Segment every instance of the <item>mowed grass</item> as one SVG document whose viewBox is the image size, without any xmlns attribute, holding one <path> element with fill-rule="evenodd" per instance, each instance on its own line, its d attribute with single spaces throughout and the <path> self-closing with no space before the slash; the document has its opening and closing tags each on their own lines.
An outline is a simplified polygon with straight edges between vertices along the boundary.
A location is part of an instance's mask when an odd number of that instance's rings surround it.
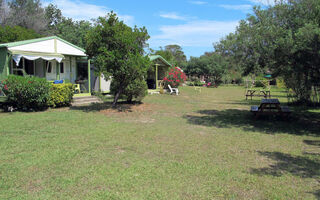
<svg viewBox="0 0 320 200">
<path fill-rule="evenodd" d="M 127 106 L 121 105 L 121 111 L 108 109 L 109 104 L 57 109 L 35 113 L 0 113 L 0 199 L 320 199 L 320 114 L 319 109 L 292 108 L 294 112 L 288 121 L 274 118 L 255 120 L 249 111 L 250 105 L 259 104 L 260 98 L 255 97 L 253 101 L 245 101 L 244 89 L 240 87 L 203 88 L 201 94 L 190 87 L 182 87 L 180 96 L 170 95 L 149 95 L 141 105 Z M 285 105 L 285 93 L 279 90 L 271 92 Z"/>
</svg>

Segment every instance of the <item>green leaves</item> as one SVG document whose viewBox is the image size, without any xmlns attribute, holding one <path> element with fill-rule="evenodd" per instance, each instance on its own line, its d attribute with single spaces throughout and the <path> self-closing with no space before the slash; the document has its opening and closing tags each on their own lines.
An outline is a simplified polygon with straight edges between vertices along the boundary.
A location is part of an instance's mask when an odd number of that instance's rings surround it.
<svg viewBox="0 0 320 200">
<path fill-rule="evenodd" d="M 10 105 L 18 108 L 19 109 L 29 109 L 40 110 L 48 107 L 48 102 L 50 98 L 49 91 L 50 93 L 50 83 L 46 81 L 46 79 L 39 78 L 35 77 L 26 77 L 11 75 L 3 83 L 8 89 L 6 93 L 8 97 L 8 101 Z"/>
<path fill-rule="evenodd" d="M 311 100 L 310 97 L 312 87 L 318 87 L 318 81 L 320 78 L 320 18 L 319 10 L 320 6 L 320 1 L 316 0 L 294 0 L 287 3 L 279 2 L 274 6 L 263 10 L 260 8 L 254 8 L 254 14 L 250 16 L 245 20 L 242 20 L 235 33 L 228 36 L 219 43 L 215 45 L 216 51 L 230 58 L 231 61 L 238 64 L 242 68 L 245 75 L 250 73 L 259 74 L 268 71 L 272 71 L 273 77 L 278 76 L 283 77 L 287 85 L 297 93 L 298 101 L 307 102 Z"/>
<path fill-rule="evenodd" d="M 137 80 L 144 81 L 147 71 L 151 64 L 147 56 L 143 56 L 144 48 L 147 44 L 146 42 L 150 37 L 145 27 L 139 28 L 136 27 L 132 28 L 128 26 L 118 19 L 115 13 L 111 12 L 105 17 L 99 17 L 96 21 L 93 29 L 89 31 L 86 37 L 86 52 L 93 61 L 99 73 L 103 73 L 112 76 L 113 92 L 115 95 L 114 106 L 122 93 L 125 92 L 129 85 Z M 145 87 L 142 87 L 144 91 L 146 91 Z"/>
<path fill-rule="evenodd" d="M 38 34 L 33 30 L 24 28 L 20 26 L 0 26 L 0 43 L 5 43 L 19 41 L 24 40 L 38 38 L 42 36 Z"/>
</svg>

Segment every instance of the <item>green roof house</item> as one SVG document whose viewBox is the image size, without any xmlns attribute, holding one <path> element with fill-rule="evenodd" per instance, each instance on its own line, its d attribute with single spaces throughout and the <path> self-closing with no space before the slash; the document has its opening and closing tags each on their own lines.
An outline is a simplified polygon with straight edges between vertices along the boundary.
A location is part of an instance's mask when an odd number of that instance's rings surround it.
<svg viewBox="0 0 320 200">
<path fill-rule="evenodd" d="M 153 66 L 148 72 L 147 80 L 148 88 L 148 89 L 152 91 L 153 90 L 157 91 L 160 89 L 160 85 L 165 76 L 166 76 L 169 69 L 172 65 L 161 56 L 159 55 L 151 55 L 149 57 L 153 64 Z"/>
<path fill-rule="evenodd" d="M 6 78 L 9 74 L 38 76 L 37 77 L 45 78 L 49 81 L 62 80 L 80 85 L 81 93 L 77 96 L 83 96 L 90 95 L 91 91 L 90 80 L 91 80 L 90 69 L 90 60 L 87 59 L 87 55 L 85 54 L 85 50 L 62 39 L 55 36 L 41 38 L 9 43 L 0 44 L 0 80 Z"/>
</svg>

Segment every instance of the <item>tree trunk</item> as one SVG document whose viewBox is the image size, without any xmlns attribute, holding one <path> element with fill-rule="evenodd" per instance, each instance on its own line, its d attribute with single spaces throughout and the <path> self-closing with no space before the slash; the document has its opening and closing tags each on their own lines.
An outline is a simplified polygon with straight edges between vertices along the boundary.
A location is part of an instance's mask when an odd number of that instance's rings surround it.
<svg viewBox="0 0 320 200">
<path fill-rule="evenodd" d="M 112 104 L 112 107 L 115 108 L 118 100 L 120 96 L 121 92 L 122 94 L 122 89 L 120 88 L 116 94 L 114 98 L 114 100 Z"/>
</svg>

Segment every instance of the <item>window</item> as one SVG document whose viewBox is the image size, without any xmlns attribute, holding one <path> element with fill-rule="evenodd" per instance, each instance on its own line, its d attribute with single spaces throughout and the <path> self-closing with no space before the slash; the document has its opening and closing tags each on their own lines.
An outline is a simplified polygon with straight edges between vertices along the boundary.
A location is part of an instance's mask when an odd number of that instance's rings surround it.
<svg viewBox="0 0 320 200">
<path fill-rule="evenodd" d="M 52 73 L 52 63 L 48 61 L 46 61 L 47 71 L 47 73 Z"/>
<path fill-rule="evenodd" d="M 60 73 L 64 73 L 64 63 L 62 61 L 60 64 Z"/>
</svg>

